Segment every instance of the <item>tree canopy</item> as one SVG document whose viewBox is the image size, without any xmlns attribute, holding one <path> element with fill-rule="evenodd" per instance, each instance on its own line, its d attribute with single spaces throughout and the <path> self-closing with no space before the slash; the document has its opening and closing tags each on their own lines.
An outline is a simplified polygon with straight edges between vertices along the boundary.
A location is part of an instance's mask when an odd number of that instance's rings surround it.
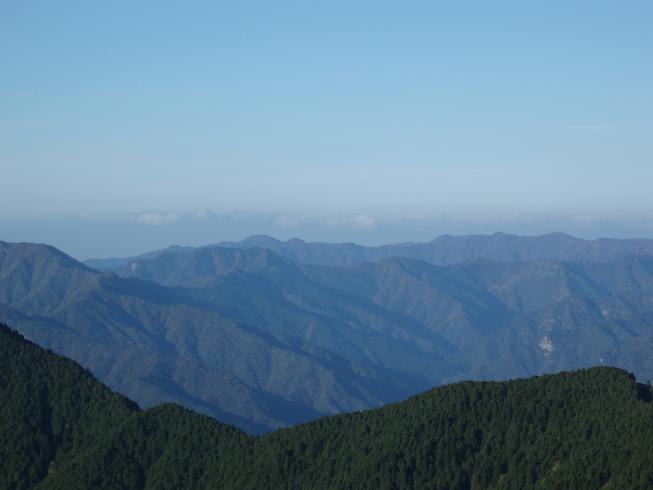
<svg viewBox="0 0 653 490">
<path fill-rule="evenodd" d="M 374 489 L 429 488 L 443 489 L 522 488 L 653 488 L 653 391 L 623 370 L 603 367 L 503 382 L 463 382 L 437 388 L 404 401 L 373 410 L 329 417 L 257 437 L 169 403 L 143 412 L 123 396 L 114 393 L 72 361 L 42 349 L 4 326 L 0 330 L 0 487 L 21 489 L 132 488 L 172 489 L 187 488 L 365 488 Z"/>
</svg>

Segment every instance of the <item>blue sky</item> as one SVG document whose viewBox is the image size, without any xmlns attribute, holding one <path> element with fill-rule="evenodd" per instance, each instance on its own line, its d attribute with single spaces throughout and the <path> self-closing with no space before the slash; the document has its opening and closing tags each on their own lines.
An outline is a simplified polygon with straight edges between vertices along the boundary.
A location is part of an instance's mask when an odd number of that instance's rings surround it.
<svg viewBox="0 0 653 490">
<path fill-rule="evenodd" d="M 653 236 L 653 3 L 647 1 L 447 2 L 55 2 L 0 1 L 0 239 L 49 241 L 82 256 L 142 250 L 160 244 L 236 239 L 265 230 L 279 236 L 303 234 L 312 239 L 409 240 L 450 232 L 510 231 L 525 232 L 565 231 L 577 234 Z M 123 225 L 143 229 L 120 242 L 95 242 L 87 235 L 91 229 Z M 206 216 L 228 216 L 210 230 Z M 63 239 L 52 229 L 66 228 L 71 238 Z"/>
</svg>

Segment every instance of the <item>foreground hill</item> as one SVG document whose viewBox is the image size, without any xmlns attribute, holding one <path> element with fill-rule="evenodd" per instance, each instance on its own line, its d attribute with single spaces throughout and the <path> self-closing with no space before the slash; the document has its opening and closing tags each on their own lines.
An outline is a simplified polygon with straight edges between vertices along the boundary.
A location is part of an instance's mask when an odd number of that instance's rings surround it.
<svg viewBox="0 0 653 490">
<path fill-rule="evenodd" d="M 506 382 L 466 382 L 435 389 L 397 404 L 370 411 L 330 417 L 256 438 L 239 431 L 171 404 L 141 411 L 124 397 L 112 393 L 73 362 L 40 348 L 0 325 L 0 483 L 0 487 L 22 489 L 151 488 L 168 489 L 191 488 L 443 488 L 451 489 L 484 488 L 650 488 L 653 484 L 653 392 L 624 371 L 612 368 L 599 368 Z"/>
</svg>

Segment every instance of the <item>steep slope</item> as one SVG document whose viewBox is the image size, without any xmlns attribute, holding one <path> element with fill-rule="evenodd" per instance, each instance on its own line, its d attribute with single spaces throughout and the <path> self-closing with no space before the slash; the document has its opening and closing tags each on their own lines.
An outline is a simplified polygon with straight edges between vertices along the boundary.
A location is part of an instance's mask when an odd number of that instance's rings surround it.
<svg viewBox="0 0 653 490">
<path fill-rule="evenodd" d="M 536 262 L 532 263 L 501 263 L 480 259 L 454 266 L 440 267 L 409 259 L 386 259 L 374 264 L 359 264 L 347 270 L 318 266 L 307 267 L 306 271 L 315 281 L 341 288 L 372 301 L 382 307 L 407 315 L 442 337 L 452 348 L 447 362 L 474 379 L 500 379 L 608 363 L 632 370 L 644 379 L 653 379 L 653 362 L 646 353 L 653 349 L 653 257 L 630 257 L 607 263 Z"/>
<path fill-rule="evenodd" d="M 302 344 L 308 342 L 319 348 L 357 362 L 371 376 L 374 369 L 369 362 L 371 358 L 377 366 L 401 373 L 409 373 L 412 382 L 421 382 L 422 389 L 435 383 L 447 368 L 438 364 L 438 359 L 447 352 L 446 341 L 409 317 L 381 309 L 370 300 L 347 294 L 342 290 L 312 281 L 298 265 L 266 249 L 255 248 L 246 250 L 213 247 L 180 254 L 167 253 L 151 259 L 133 261 L 129 267 L 119 271 L 123 275 L 155 280 L 164 285 L 182 287 L 200 301 L 215 305 L 227 317 L 264 328 L 267 333 L 285 342 Z M 392 373 L 388 372 L 383 376 L 389 389 L 392 385 Z M 412 366 L 407 372 L 405 365 Z"/>
<path fill-rule="evenodd" d="M 310 282 L 292 263 L 266 250 L 239 251 L 225 250 L 226 255 L 214 256 L 207 271 L 203 251 L 190 268 L 182 255 L 183 267 L 173 267 L 170 283 L 179 282 L 187 287 L 166 287 L 135 278 L 121 278 L 112 273 L 101 274 L 68 258 L 61 265 L 59 253 L 50 258 L 53 249 L 29 245 L 29 253 L 20 250 L 26 245 L 6 245 L 7 255 L 27 258 L 3 262 L 10 272 L 1 269 L 0 291 L 8 291 L 5 304 L 0 306 L 0 318 L 11 322 L 37 343 L 77 360 L 104 381 L 147 407 L 165 401 L 173 401 L 255 432 L 305 421 L 323 414 L 363 409 L 400 399 L 436 383 L 449 370 L 440 359 L 439 338 L 405 318 L 407 325 L 398 326 L 370 302 L 350 301 L 341 294 Z M 20 271 L 24 280 L 17 285 L 13 278 Z M 415 373 L 415 366 L 427 374 Z M 74 282 L 59 278 L 74 277 Z M 19 286 L 22 294 L 13 294 Z"/>
<path fill-rule="evenodd" d="M 11 304 L 23 308 L 46 308 L 66 300 L 70 296 L 74 296 L 79 289 L 83 289 L 95 276 L 94 271 L 90 268 L 68 256 L 53 247 L 40 244 L 24 243 L 12 244 L 0 241 L 0 303 Z"/>
<path fill-rule="evenodd" d="M 19 335 L 0 323 L 0 422 L 0 488 L 27 489 L 45 477 L 48 473 L 65 459 L 91 445 L 99 434 L 109 432 L 137 409 L 136 405 L 95 381 L 92 376 L 70 360 L 49 353 L 26 341 Z"/>
<path fill-rule="evenodd" d="M 143 412 L 121 396 L 114 395 L 74 363 L 39 348 L 0 325 L 0 427 L 2 459 L 0 478 L 3 487 L 56 489 L 117 488 L 134 489 L 227 488 L 241 489 L 266 488 L 434 488 L 438 489 L 531 488 L 649 488 L 653 483 L 653 392 L 650 386 L 638 384 L 629 373 L 611 368 L 600 368 L 507 382 L 465 382 L 431 390 L 406 401 L 370 411 L 326 418 L 257 438 L 170 404 Z"/>
<path fill-rule="evenodd" d="M 414 259 L 390 258 L 343 267 L 320 266 L 297 263 L 270 250 L 256 247 L 245 249 L 214 247 L 166 251 L 132 261 L 117 274 L 96 272 L 44 246 L 43 257 L 32 251 L 8 250 L 21 260 L 5 260 L 7 273 L 0 267 L 0 291 L 9 303 L 0 304 L 0 317 L 39 343 L 75 359 L 108 384 L 148 407 L 164 401 L 176 402 L 256 433 L 293 424 L 323 415 L 365 409 L 401 399 L 435 385 L 463 379 L 497 380 L 606 364 L 627 368 L 645 381 L 653 378 L 653 257 L 631 255 L 611 262 L 500 262 L 478 259 L 450 266 L 438 266 Z"/>
<path fill-rule="evenodd" d="M 271 329 L 295 330 L 294 335 L 308 336 L 323 347 L 359 361 L 372 358 L 386 367 L 411 372 L 413 376 L 422 377 L 426 371 L 434 374 L 427 382 L 440 383 L 463 378 L 498 379 L 610 363 L 632 370 L 645 379 L 653 378 L 653 362 L 645 354 L 653 346 L 653 257 L 632 255 L 610 262 L 564 262 L 551 260 L 534 262 L 501 262 L 479 259 L 444 267 L 406 258 L 386 258 L 373 263 L 355 264 L 346 268 L 297 264 L 259 248 L 241 249 L 208 247 L 180 253 L 168 252 L 152 258 L 135 260 L 121 274 L 158 280 L 164 284 L 191 287 L 205 300 L 222 305 L 229 315 Z M 347 329 L 321 329 L 328 337 L 317 337 L 314 330 L 301 330 L 304 325 L 322 324 L 327 314 L 335 325 L 339 319 L 357 317 L 362 324 L 379 325 L 378 321 L 360 311 L 363 306 L 368 313 L 376 306 L 386 322 L 403 328 L 403 332 L 389 325 L 375 329 L 374 339 L 388 332 L 405 343 L 433 353 L 440 367 L 403 349 L 380 353 L 372 347 L 369 338 L 334 338 L 331 333 Z M 359 304 L 358 311 L 349 309 L 315 285 L 345 294 L 349 304 Z M 297 306 L 320 313 L 320 317 L 297 315 Z M 255 238 L 257 244 L 275 244 L 269 238 Z"/>
</svg>

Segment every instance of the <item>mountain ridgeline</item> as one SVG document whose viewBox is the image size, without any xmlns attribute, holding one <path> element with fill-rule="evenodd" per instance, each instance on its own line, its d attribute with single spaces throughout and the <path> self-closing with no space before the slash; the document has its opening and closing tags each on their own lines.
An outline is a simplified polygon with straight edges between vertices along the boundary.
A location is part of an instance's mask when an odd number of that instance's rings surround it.
<svg viewBox="0 0 653 490">
<path fill-rule="evenodd" d="M 416 488 L 453 489 L 487 488 L 508 489 L 547 488 L 607 489 L 650 488 L 653 484 L 653 391 L 623 370 L 603 367 L 503 382 L 462 382 L 431 390 L 405 401 L 369 411 L 333 416 L 257 437 L 169 403 L 144 411 L 124 397 L 112 392 L 76 363 L 39 347 L 0 324 L 0 480 L 0 487 L 20 489 L 184 489 L 326 488 L 387 489 Z"/>
<path fill-rule="evenodd" d="M 366 262 L 375 262 L 390 257 L 402 257 L 411 258 L 435 265 L 451 265 L 477 258 L 481 258 L 501 262 L 526 262 L 556 260 L 561 261 L 583 261 L 604 262 L 623 258 L 628 255 L 653 255 L 653 239 L 616 239 L 604 238 L 593 240 L 579 239 L 560 232 L 537 236 L 521 236 L 499 233 L 490 235 L 471 235 L 459 236 L 443 235 L 429 242 L 419 243 L 410 242 L 377 246 L 363 246 L 353 243 L 305 242 L 296 238 L 284 242 L 265 235 L 255 235 L 238 242 L 223 242 L 205 247 L 236 248 L 266 248 L 294 261 L 305 264 L 335 266 L 344 266 Z M 92 259 L 87 261 L 88 265 L 99 270 L 116 270 L 137 259 L 153 258 L 163 252 L 171 252 L 177 254 L 195 251 L 193 247 L 174 246 L 162 251 L 153 252 L 137 257 L 106 259 Z"/>
<path fill-rule="evenodd" d="M 176 247 L 134 258 L 82 264 L 50 246 L 0 242 L 0 318 L 38 344 L 77 361 L 107 385 L 147 408 L 170 401 L 256 434 L 337 413 L 358 411 L 401 400 L 432 387 L 464 379 L 499 380 L 601 365 L 617 366 L 633 372 L 641 381 L 653 378 L 653 261 L 651 240 L 580 240 L 559 234 L 523 238 L 499 234 L 490 236 L 442 237 L 427 244 L 405 244 L 366 248 L 351 244 L 308 244 L 295 239 L 283 243 L 267 237 L 197 248 Z"/>
</svg>

